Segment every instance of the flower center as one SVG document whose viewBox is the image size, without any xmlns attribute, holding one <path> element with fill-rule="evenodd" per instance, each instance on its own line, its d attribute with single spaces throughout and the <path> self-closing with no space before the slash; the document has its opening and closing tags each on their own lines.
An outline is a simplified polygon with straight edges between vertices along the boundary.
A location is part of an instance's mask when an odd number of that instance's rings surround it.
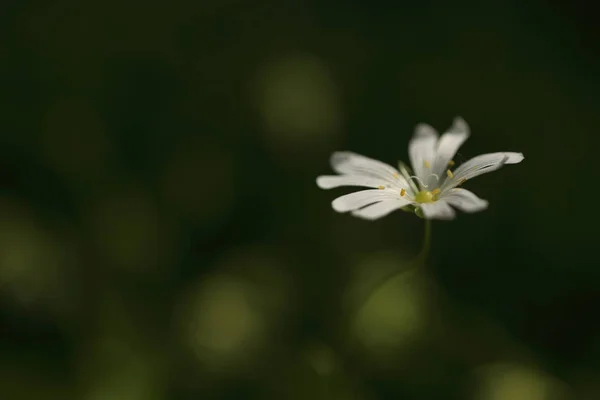
<svg viewBox="0 0 600 400">
<path fill-rule="evenodd" d="M 418 192 L 415 196 L 415 201 L 419 203 L 428 203 L 433 202 L 437 200 L 437 196 L 440 192 L 439 188 L 432 191 L 422 191 Z"/>
</svg>

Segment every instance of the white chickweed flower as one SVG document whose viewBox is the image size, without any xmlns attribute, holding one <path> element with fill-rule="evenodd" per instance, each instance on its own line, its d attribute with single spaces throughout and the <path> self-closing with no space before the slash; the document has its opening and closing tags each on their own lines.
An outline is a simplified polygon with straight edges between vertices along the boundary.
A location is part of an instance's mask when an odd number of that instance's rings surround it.
<svg viewBox="0 0 600 400">
<path fill-rule="evenodd" d="M 462 164 L 452 172 L 453 158 L 459 148 L 469 136 L 469 127 L 462 118 L 457 117 L 448 131 L 439 137 L 434 128 L 425 124 L 417 125 L 414 135 L 409 144 L 409 155 L 414 173 L 410 173 L 404 164 L 400 163 L 399 170 L 382 162 L 350 152 L 334 152 L 331 158 L 332 169 L 340 175 L 322 176 L 317 177 L 317 185 L 324 190 L 342 186 L 359 186 L 373 188 L 352 193 L 336 198 L 332 203 L 333 210 L 340 212 L 351 212 L 355 216 L 371 220 L 380 218 L 398 209 L 413 209 L 427 219 L 452 219 L 456 216 L 453 207 L 467 213 L 480 211 L 487 208 L 488 202 L 480 198 L 470 191 L 458 187 L 466 181 L 482 174 L 496 170 L 506 164 L 516 164 L 524 159 L 523 153 L 509 152 L 501 152 L 479 155 Z"/>
</svg>

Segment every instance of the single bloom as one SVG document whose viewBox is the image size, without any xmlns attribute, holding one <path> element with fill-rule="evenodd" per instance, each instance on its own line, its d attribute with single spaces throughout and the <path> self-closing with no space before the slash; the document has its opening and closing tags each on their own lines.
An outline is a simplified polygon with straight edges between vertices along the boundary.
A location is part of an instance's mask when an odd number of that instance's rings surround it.
<svg viewBox="0 0 600 400">
<path fill-rule="evenodd" d="M 523 153 L 509 152 L 499 152 L 480 155 L 468 160 L 453 171 L 454 162 L 453 157 L 469 135 L 469 127 L 462 118 L 456 117 L 448 131 L 439 137 L 435 129 L 426 124 L 418 124 L 413 137 L 409 143 L 409 157 L 414 171 L 410 171 L 403 163 L 399 163 L 399 170 L 385 163 L 351 152 L 334 152 L 331 158 L 332 169 L 340 175 L 318 176 L 317 185 L 324 190 L 344 186 L 356 186 L 373 188 L 344 195 L 335 199 L 332 203 L 333 210 L 340 212 L 350 212 L 355 216 L 371 220 L 380 218 L 398 209 L 413 210 L 427 219 L 453 219 L 455 215 L 454 208 L 470 213 L 487 209 L 488 202 L 480 198 L 470 191 L 459 187 L 468 180 L 485 173 L 497 170 L 506 164 L 516 164 L 524 159 Z"/>
</svg>

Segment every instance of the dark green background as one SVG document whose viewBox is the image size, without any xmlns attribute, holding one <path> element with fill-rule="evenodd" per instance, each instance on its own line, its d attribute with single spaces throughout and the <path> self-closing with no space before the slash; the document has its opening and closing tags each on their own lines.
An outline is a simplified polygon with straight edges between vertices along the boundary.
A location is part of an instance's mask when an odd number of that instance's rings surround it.
<svg viewBox="0 0 600 400">
<path fill-rule="evenodd" d="M 597 18 L 583 2 L 466 1 L 440 2 L 245 1 L 225 0 L 157 2 L 56 0 L 3 2 L 0 19 L 0 398 L 5 399 L 483 399 L 600 399 L 600 349 L 597 188 L 600 69 Z M 400 211 L 373 223 L 333 212 L 329 202 L 345 190 L 322 191 L 315 186 L 316 175 L 332 173 L 327 160 L 334 150 L 351 150 L 388 162 L 407 161 L 407 144 L 416 123 L 427 122 L 442 132 L 458 114 L 470 124 L 472 135 L 455 160 L 460 162 L 478 154 L 499 151 L 523 151 L 526 160 L 469 182 L 466 187 L 491 202 L 488 211 L 433 224 L 433 241 L 428 264 L 381 289 L 354 330 L 348 293 L 385 269 L 404 265 L 421 248 L 423 220 Z"/>
</svg>

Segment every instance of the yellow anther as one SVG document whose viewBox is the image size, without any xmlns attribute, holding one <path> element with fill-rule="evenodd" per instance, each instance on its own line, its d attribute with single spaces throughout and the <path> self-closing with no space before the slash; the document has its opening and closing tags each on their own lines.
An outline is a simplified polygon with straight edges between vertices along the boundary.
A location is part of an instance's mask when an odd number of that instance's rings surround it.
<svg viewBox="0 0 600 400">
<path fill-rule="evenodd" d="M 423 163 L 425 168 L 430 168 L 431 166 L 429 162 L 430 161 L 424 160 Z"/>
<path fill-rule="evenodd" d="M 432 192 L 431 190 L 431 194 L 434 196 L 437 195 L 442 191 L 438 188 L 434 189 Z"/>
<path fill-rule="evenodd" d="M 386 187 L 381 185 L 379 186 L 378 187 L 379 190 L 382 190 Z"/>
<path fill-rule="evenodd" d="M 466 177 L 465 179 L 464 177 L 458 184 L 459 186 L 463 184 L 463 183 L 467 181 Z"/>
<path fill-rule="evenodd" d="M 451 170 L 448 169 L 446 172 L 448 177 L 451 178 L 455 177 L 454 176 L 454 175 Z"/>
<path fill-rule="evenodd" d="M 403 197 L 406 193 L 406 191 L 403 187 L 400 192 L 400 196 Z"/>
<path fill-rule="evenodd" d="M 448 166 L 451 167 L 455 165 L 455 162 L 452 160 L 451 159 L 448 163 Z"/>
</svg>

